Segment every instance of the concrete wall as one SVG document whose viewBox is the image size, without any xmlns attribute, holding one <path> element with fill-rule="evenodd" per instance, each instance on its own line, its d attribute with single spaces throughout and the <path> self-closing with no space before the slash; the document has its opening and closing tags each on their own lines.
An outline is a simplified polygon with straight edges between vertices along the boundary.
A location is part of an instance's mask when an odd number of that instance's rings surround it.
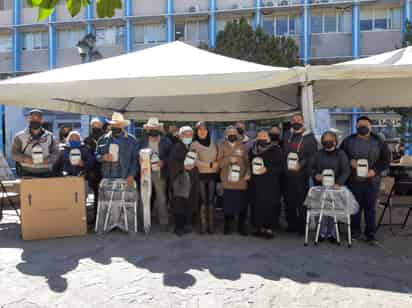
<svg viewBox="0 0 412 308">
<path fill-rule="evenodd" d="M 119 46 L 115 47 L 99 47 L 99 50 L 103 56 L 103 58 L 109 58 L 115 56 L 117 56 L 123 54 L 123 46 Z"/>
<path fill-rule="evenodd" d="M 0 72 L 11 72 L 12 70 L 12 54 L 7 52 L 3 52 L 1 53 L 0 54 Z"/>
<path fill-rule="evenodd" d="M 12 15 L 12 10 L 3 10 L 5 11 L 0 11 L 0 25 L 11 25 L 12 23 L 12 19 L 13 13 Z"/>
<path fill-rule="evenodd" d="M 30 25 L 33 24 L 47 24 L 47 19 L 44 21 L 38 22 L 37 20 L 38 14 L 38 10 L 34 8 L 23 8 L 21 15 L 21 23 Z"/>
<path fill-rule="evenodd" d="M 208 0 L 175 0 L 175 5 L 174 3 L 175 11 L 175 12 L 180 13 L 185 12 L 189 12 L 189 8 L 193 6 L 198 6 L 200 11 L 205 12 L 203 11 L 208 11 Z"/>
<path fill-rule="evenodd" d="M 48 50 L 32 50 L 28 51 L 22 51 L 21 54 L 21 67 L 22 71 L 29 72 L 36 72 L 43 71 L 48 69 Z"/>
<path fill-rule="evenodd" d="M 323 33 L 319 34 L 311 34 L 311 58 L 322 58 L 347 57 L 351 56 L 352 50 L 351 41 L 353 36 L 349 33 Z"/>
<path fill-rule="evenodd" d="M 74 65 L 79 64 L 81 63 L 81 59 L 78 53 L 78 52 L 77 48 L 68 48 L 66 49 L 57 49 L 56 54 L 56 66 L 58 67 L 62 67 Z"/>
<path fill-rule="evenodd" d="M 164 0 L 154 0 L 144 1 L 138 0 L 140 1 L 134 1 L 133 4 L 133 15 L 155 15 L 164 14 L 166 10 L 166 1 Z"/>
<path fill-rule="evenodd" d="M 361 56 L 367 56 L 393 50 L 397 47 L 400 48 L 402 41 L 402 32 L 398 31 L 381 31 L 377 32 L 361 32 L 360 44 L 361 46 Z"/>
<path fill-rule="evenodd" d="M 243 8 L 250 8 L 255 6 L 255 0 L 216 0 L 216 6 L 218 10 L 228 9 L 232 9 L 233 5 L 238 4 L 240 4 L 240 7 Z"/>
<path fill-rule="evenodd" d="M 62 4 L 64 3 L 65 5 L 65 1 L 64 0 L 61 4 L 57 5 L 56 10 L 56 19 L 60 21 L 61 20 L 73 21 L 80 20 L 84 20 L 85 18 L 85 10 L 86 9 L 82 8 L 79 14 L 74 17 L 71 17 L 66 7 L 67 6 Z"/>
</svg>

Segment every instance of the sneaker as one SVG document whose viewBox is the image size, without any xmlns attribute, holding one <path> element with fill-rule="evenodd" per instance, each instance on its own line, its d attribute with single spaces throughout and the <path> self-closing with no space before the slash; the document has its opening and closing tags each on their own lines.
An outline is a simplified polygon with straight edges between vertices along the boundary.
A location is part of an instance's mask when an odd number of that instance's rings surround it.
<svg viewBox="0 0 412 308">
<path fill-rule="evenodd" d="M 180 237 L 184 235 L 185 233 L 184 229 L 182 229 L 178 228 L 180 229 L 175 229 L 174 233 L 178 236 Z"/>
</svg>

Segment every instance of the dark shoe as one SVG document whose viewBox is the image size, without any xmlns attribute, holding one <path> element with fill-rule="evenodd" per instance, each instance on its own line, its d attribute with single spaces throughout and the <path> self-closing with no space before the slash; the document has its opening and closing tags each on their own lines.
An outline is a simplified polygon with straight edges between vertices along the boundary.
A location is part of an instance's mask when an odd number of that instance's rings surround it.
<svg viewBox="0 0 412 308">
<path fill-rule="evenodd" d="M 324 242 L 326 239 L 327 238 L 323 236 L 319 236 L 318 241 L 319 242 Z"/>
<path fill-rule="evenodd" d="M 328 240 L 331 244 L 337 244 L 338 243 L 336 238 L 332 237 L 329 237 Z"/>
<path fill-rule="evenodd" d="M 260 231 L 262 230 L 258 230 L 252 233 L 252 235 L 256 237 L 263 237 L 265 235 L 264 232 Z"/>
<path fill-rule="evenodd" d="M 185 233 L 184 229 L 176 229 L 174 232 L 176 235 L 180 237 L 184 235 Z"/>
<path fill-rule="evenodd" d="M 297 229 L 293 227 L 287 227 L 286 232 L 289 233 L 296 233 L 297 231 Z"/>
<path fill-rule="evenodd" d="M 352 239 L 353 239 L 357 240 L 361 238 L 361 232 L 359 231 L 352 231 L 352 235 L 351 233 Z"/>
<path fill-rule="evenodd" d="M 272 240 L 274 238 L 274 234 L 271 232 L 265 232 L 264 238 L 268 240 Z"/>
<path fill-rule="evenodd" d="M 374 235 L 369 235 L 366 237 L 366 241 L 369 245 L 374 246 L 378 245 L 378 241 L 376 239 Z"/>
</svg>

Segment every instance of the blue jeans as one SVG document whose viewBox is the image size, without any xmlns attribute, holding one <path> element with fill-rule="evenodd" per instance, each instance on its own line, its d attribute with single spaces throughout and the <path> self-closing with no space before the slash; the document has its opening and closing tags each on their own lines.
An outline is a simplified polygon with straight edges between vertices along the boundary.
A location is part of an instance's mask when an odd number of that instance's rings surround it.
<svg viewBox="0 0 412 308">
<path fill-rule="evenodd" d="M 380 179 L 374 178 L 375 179 L 365 181 L 351 182 L 348 187 L 352 192 L 355 198 L 359 204 L 359 212 L 351 217 L 351 226 L 354 233 L 361 233 L 361 218 L 362 212 L 364 213 L 365 223 L 365 235 L 368 237 L 372 237 L 375 235 L 376 223 L 376 206 L 380 184 Z"/>
<path fill-rule="evenodd" d="M 334 222 L 334 218 L 332 217 L 327 216 L 323 216 L 320 228 L 320 236 L 324 238 L 329 238 L 331 237 L 336 239 L 337 235 L 336 234 L 336 230 Z"/>
</svg>

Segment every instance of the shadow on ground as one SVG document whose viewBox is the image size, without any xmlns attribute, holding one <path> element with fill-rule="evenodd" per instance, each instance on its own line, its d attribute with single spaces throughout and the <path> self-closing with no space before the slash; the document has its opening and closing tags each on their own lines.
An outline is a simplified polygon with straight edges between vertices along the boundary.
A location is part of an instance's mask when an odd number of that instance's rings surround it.
<svg viewBox="0 0 412 308">
<path fill-rule="evenodd" d="M 268 241 L 249 237 L 214 235 L 210 236 L 190 235 L 180 238 L 168 233 L 155 233 L 149 236 L 139 235 L 134 237 L 116 232 L 102 236 L 90 235 L 83 237 L 42 241 L 24 242 L 19 237 L 19 225 L 2 223 L 0 227 L 0 248 L 16 248 L 22 250 L 21 259 L 16 266 L 19 271 L 26 275 L 40 276 L 45 278 L 51 290 L 55 292 L 64 292 L 68 287 L 68 282 L 64 276 L 77 268 L 82 260 L 90 259 L 101 265 L 111 264 L 114 258 L 124 260 L 137 268 L 146 269 L 151 272 L 162 274 L 163 285 L 185 289 L 195 285 L 199 281 L 189 272 L 192 270 L 209 271 L 215 278 L 236 281 L 244 274 L 252 274 L 271 280 L 289 279 L 300 283 L 323 282 L 346 287 L 373 289 L 405 293 L 412 289 L 411 269 L 412 259 L 412 248 L 408 237 L 394 237 L 385 233 L 379 247 L 371 247 L 359 241 L 350 249 L 344 245 L 340 247 L 324 243 L 318 246 L 303 247 L 303 239 L 281 233 L 273 241 Z"/>
</svg>

